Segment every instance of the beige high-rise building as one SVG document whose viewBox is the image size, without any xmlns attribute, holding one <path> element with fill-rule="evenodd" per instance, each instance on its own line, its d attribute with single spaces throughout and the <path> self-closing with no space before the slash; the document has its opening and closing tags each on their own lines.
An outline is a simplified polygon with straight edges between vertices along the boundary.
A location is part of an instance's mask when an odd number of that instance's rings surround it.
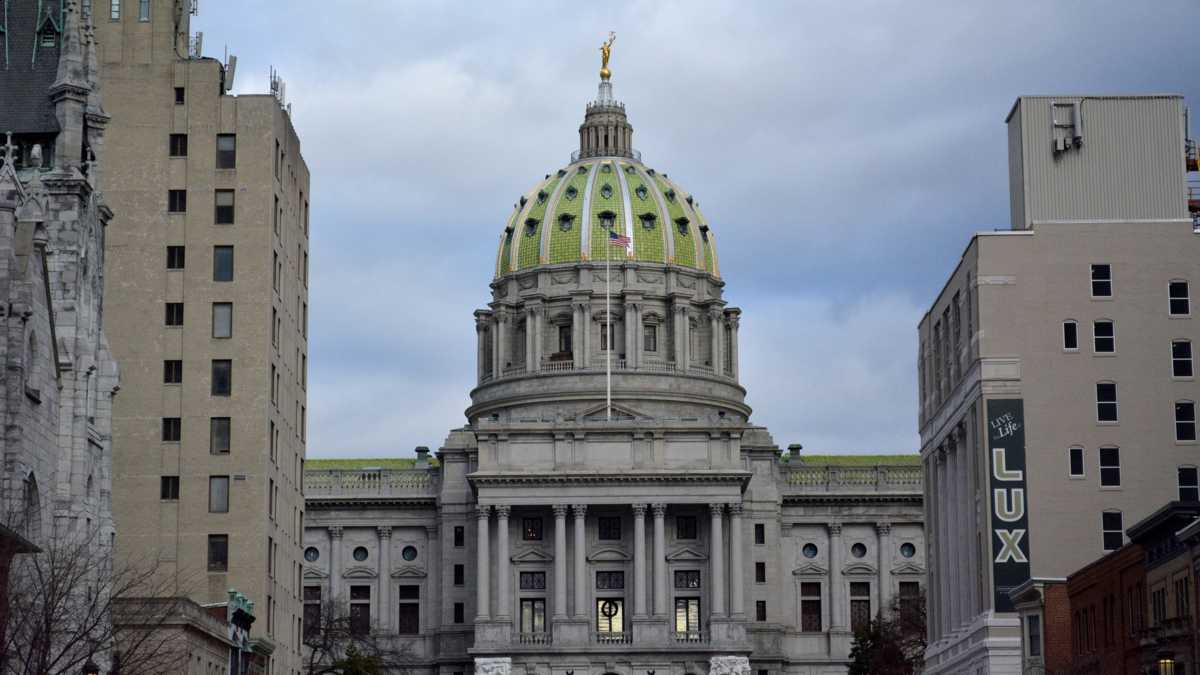
<svg viewBox="0 0 1200 675">
<path fill-rule="evenodd" d="M 190 36 L 191 0 L 94 0 L 104 105 L 111 116 L 103 189 L 116 215 L 107 231 L 107 323 L 115 357 L 123 361 L 122 392 L 114 410 L 114 502 L 118 555 L 127 558 L 157 557 L 164 574 L 174 575 L 179 592 L 201 603 L 222 601 L 234 588 L 255 602 L 252 643 L 274 675 L 298 673 L 301 611 L 298 599 L 303 510 L 301 475 L 305 451 L 307 275 L 309 175 L 290 116 L 278 91 L 260 95 L 231 95 L 234 64 L 200 56 L 198 41 Z"/>
<path fill-rule="evenodd" d="M 1052 673 L 1070 644 L 1049 637 L 1069 634 L 1062 624 L 1062 582 L 1068 574 L 1123 544 L 1125 530 L 1169 501 L 1197 499 L 1196 381 L 1193 359 L 1200 333 L 1190 289 L 1200 281 L 1200 237 L 1190 213 L 1200 206 L 1189 196 L 1189 178 L 1197 168 L 1194 147 L 1186 138 L 1186 113 L 1180 96 L 1021 97 L 1008 116 L 1012 228 L 976 234 L 919 327 L 919 415 L 925 476 L 929 582 L 929 644 L 926 673 Z"/>
</svg>

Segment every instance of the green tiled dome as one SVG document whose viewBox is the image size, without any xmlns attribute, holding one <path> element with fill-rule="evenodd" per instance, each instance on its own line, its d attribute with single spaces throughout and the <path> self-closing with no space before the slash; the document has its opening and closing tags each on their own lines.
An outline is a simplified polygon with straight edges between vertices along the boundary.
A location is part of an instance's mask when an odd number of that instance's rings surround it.
<svg viewBox="0 0 1200 675">
<path fill-rule="evenodd" d="M 578 161 L 546 177 L 518 200 L 498 243 L 496 277 L 539 266 L 604 260 L 607 254 L 618 260 L 626 252 L 607 244 L 606 222 L 618 233 L 632 237 L 633 244 L 627 260 L 689 267 L 720 277 L 714 237 L 694 198 L 663 174 L 657 173 L 632 159 L 623 157 L 595 157 Z"/>
</svg>

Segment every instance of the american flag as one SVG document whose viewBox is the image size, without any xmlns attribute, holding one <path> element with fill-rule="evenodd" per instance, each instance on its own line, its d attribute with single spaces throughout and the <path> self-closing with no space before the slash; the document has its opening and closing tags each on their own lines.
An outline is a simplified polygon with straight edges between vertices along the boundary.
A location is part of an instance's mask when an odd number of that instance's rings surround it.
<svg viewBox="0 0 1200 675">
<path fill-rule="evenodd" d="M 629 248 L 632 240 L 627 236 L 617 234 L 615 231 L 609 230 L 609 243 L 614 246 Z"/>
</svg>

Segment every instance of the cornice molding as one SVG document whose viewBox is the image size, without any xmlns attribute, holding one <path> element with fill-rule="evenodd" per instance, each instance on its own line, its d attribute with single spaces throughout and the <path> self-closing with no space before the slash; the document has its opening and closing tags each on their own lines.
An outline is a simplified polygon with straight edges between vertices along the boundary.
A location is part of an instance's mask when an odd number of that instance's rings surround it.
<svg viewBox="0 0 1200 675">
<path fill-rule="evenodd" d="M 753 475 L 746 471 L 713 471 L 709 470 L 672 473 L 625 471 L 627 472 L 524 474 L 500 474 L 474 473 L 466 477 L 473 486 L 520 485 L 606 484 L 617 483 L 648 484 L 675 483 L 739 484 L 745 486 Z"/>
</svg>

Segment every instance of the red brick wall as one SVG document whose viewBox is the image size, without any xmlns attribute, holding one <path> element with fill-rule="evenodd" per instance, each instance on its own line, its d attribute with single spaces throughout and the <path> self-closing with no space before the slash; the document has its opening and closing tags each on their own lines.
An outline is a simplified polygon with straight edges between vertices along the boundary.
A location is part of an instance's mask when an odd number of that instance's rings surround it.
<svg viewBox="0 0 1200 675">
<path fill-rule="evenodd" d="M 1057 672 L 1084 672 L 1097 675 L 1120 675 L 1139 672 L 1139 647 L 1129 622 L 1130 610 L 1144 617 L 1146 611 L 1145 602 L 1139 602 L 1131 609 L 1129 590 L 1145 583 L 1144 552 L 1139 544 L 1129 544 L 1089 565 L 1069 577 L 1066 587 L 1068 603 L 1063 643 L 1069 656 L 1068 667 L 1061 668 Z M 1084 610 L 1089 610 L 1094 617 L 1091 623 L 1095 632 L 1092 647 L 1075 645 L 1073 617 Z M 1104 617 L 1106 597 L 1115 601 L 1115 623 L 1106 635 Z M 1048 672 L 1056 672 L 1048 650 L 1046 659 Z M 1051 602 L 1047 597 L 1047 614 Z"/>
<path fill-rule="evenodd" d="M 1043 652 L 1046 669 L 1050 673 L 1069 672 L 1072 660 L 1072 639 L 1071 608 L 1067 586 L 1060 583 L 1046 586 L 1044 592 L 1043 625 Z"/>
</svg>

